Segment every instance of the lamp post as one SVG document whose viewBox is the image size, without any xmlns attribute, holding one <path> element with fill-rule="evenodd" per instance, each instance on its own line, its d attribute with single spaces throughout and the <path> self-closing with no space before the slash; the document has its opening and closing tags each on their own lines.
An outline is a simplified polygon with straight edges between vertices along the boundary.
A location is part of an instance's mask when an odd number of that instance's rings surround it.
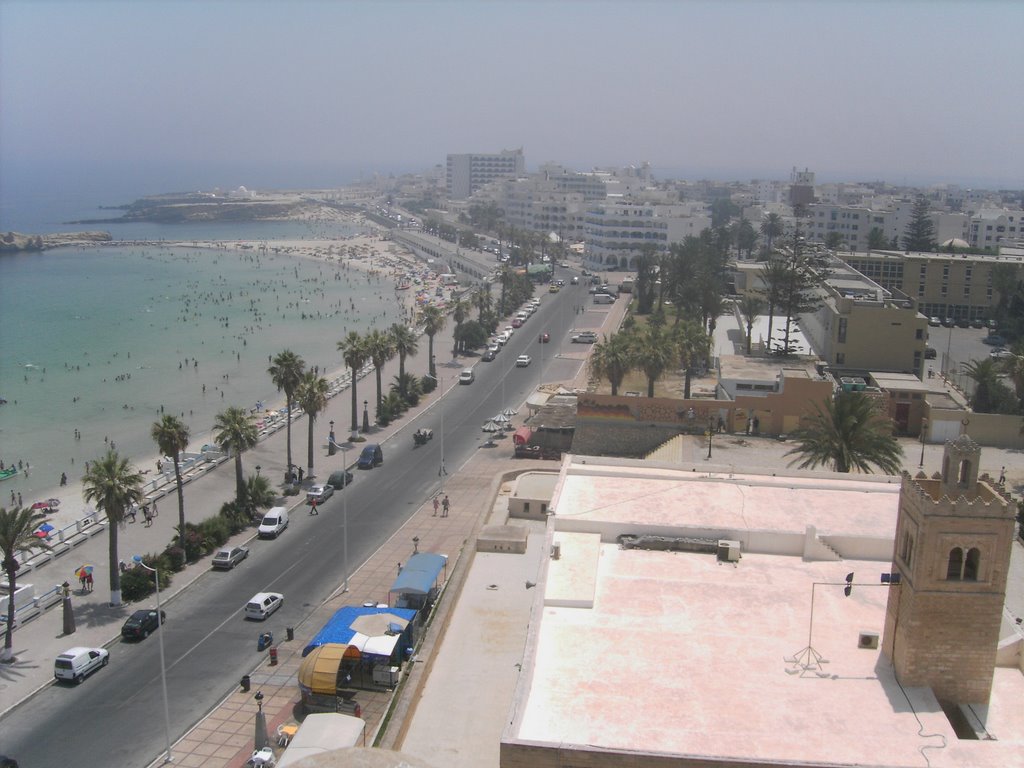
<svg viewBox="0 0 1024 768">
<path fill-rule="evenodd" d="M 926 419 L 922 419 L 920 434 L 921 450 L 919 465 L 919 468 L 923 468 L 924 461 L 925 445 L 926 434 L 928 421 Z"/>
<path fill-rule="evenodd" d="M 330 429 L 329 436 L 328 455 L 331 456 L 335 455 L 336 451 L 335 440 L 336 442 L 334 426 L 335 424 L 334 420 L 330 420 L 329 425 Z"/>
<path fill-rule="evenodd" d="M 435 377 L 429 373 L 425 375 L 436 382 L 438 391 L 438 404 L 440 412 L 440 466 L 439 470 L 440 484 L 440 494 L 444 494 L 444 485 L 446 473 L 445 464 L 444 433 L 443 379 L 439 375 Z M 502 383 L 504 386 L 504 377 L 502 377 Z"/>
<path fill-rule="evenodd" d="M 343 568 L 344 574 L 343 593 L 347 593 L 349 588 L 348 538 L 347 529 L 347 499 L 349 494 L 346 487 L 343 493 Z M 344 446 L 340 446 L 342 451 L 343 461 L 342 471 L 345 478 L 347 487 L 347 476 L 344 475 L 347 471 L 347 450 Z"/>
<path fill-rule="evenodd" d="M 258 706 L 258 710 L 255 721 L 255 731 L 254 746 L 257 751 L 261 750 L 268 746 L 269 742 L 269 738 L 267 733 L 266 716 L 262 709 L 262 701 L 264 696 L 260 690 L 254 696 Z"/>
<path fill-rule="evenodd" d="M 256 465 L 255 468 L 257 477 L 261 476 L 260 475 L 261 469 L 261 465 Z"/>
<path fill-rule="evenodd" d="M 163 616 L 160 605 L 160 586 L 158 569 L 145 564 L 141 556 L 135 554 L 133 561 L 146 570 L 154 573 L 156 589 L 156 603 L 161 676 L 162 693 L 165 719 L 166 749 L 165 763 L 172 763 L 171 736 L 169 718 L 169 709 L 166 679 L 166 671 L 163 632 Z"/>
<path fill-rule="evenodd" d="M 362 425 L 363 433 L 365 434 L 369 432 L 368 402 L 368 400 L 364 400 L 364 405 Z"/>
<path fill-rule="evenodd" d="M 709 414 L 708 425 L 708 451 L 706 459 L 709 460 L 712 458 L 712 440 L 714 432 L 714 421 L 713 417 Z"/>
</svg>

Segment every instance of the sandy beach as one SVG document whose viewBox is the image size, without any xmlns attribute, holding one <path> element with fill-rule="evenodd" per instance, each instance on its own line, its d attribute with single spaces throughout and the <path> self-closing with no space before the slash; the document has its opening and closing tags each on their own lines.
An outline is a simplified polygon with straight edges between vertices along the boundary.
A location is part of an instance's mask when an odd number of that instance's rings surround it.
<svg viewBox="0 0 1024 768">
<path fill-rule="evenodd" d="M 436 273 L 401 246 L 383 237 L 378 231 L 349 237 L 307 238 L 284 240 L 195 240 L 139 242 L 139 246 L 167 248 L 212 249 L 259 253 L 263 252 L 319 262 L 342 270 L 353 269 L 367 274 L 380 275 L 403 308 L 403 317 L 415 325 L 418 310 L 426 304 L 435 303 L 443 307 L 450 303 L 451 292 L 442 287 Z M 34 487 L 32 498 L 21 498 L 24 506 L 52 498 L 60 499 L 60 506 L 47 514 L 47 522 L 59 530 L 86 516 L 91 511 L 82 499 L 81 468 L 69 473 L 66 486 Z M 155 451 L 146 455 L 134 455 L 130 457 L 148 485 L 157 475 L 157 462 L 162 462 L 166 470 L 168 461 Z M 346 382 L 350 373 L 339 360 L 337 367 L 322 373 L 331 383 L 335 395 L 347 392 Z M 212 443 L 211 429 L 193 432 L 188 452 L 198 453 L 203 445 Z M 172 494 L 159 500 L 159 508 L 167 514 L 176 514 L 176 504 L 172 482 L 163 490 Z M 292 432 L 297 464 L 304 464 L 304 435 Z M 275 412 L 285 407 L 284 396 L 263 401 L 267 411 Z M 8 494 L 15 484 L 9 481 L 0 487 L 0 502 L 7 506 L 12 502 Z M 409 285 L 411 289 L 395 290 L 398 283 Z M 365 372 L 372 378 L 372 368 Z"/>
</svg>

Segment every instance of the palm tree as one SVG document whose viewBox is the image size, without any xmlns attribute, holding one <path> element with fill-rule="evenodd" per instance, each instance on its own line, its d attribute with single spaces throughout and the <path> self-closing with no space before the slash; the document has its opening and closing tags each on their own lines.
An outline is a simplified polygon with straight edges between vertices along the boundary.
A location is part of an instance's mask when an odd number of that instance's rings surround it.
<svg viewBox="0 0 1024 768">
<path fill-rule="evenodd" d="M 276 497 L 267 478 L 261 475 L 250 475 L 244 484 L 242 496 L 238 503 L 238 508 L 245 512 L 247 518 L 246 522 L 252 521 L 257 515 L 260 509 L 265 509 L 273 506 Z"/>
<path fill-rule="evenodd" d="M 177 417 L 165 414 L 160 421 L 153 424 L 151 430 L 151 435 L 163 455 L 172 457 L 177 490 L 180 540 L 180 546 L 184 551 L 185 545 L 185 515 L 183 489 L 183 483 L 180 470 L 180 455 L 187 447 L 190 437 L 189 427 Z"/>
<path fill-rule="evenodd" d="M 453 358 L 458 354 L 458 350 L 461 326 L 469 317 L 471 306 L 465 299 L 459 299 L 453 306 L 452 316 L 456 324 L 456 328 L 453 336 L 454 340 L 453 347 Z"/>
<path fill-rule="evenodd" d="M 747 355 L 751 355 L 752 341 L 752 329 L 757 317 L 764 311 L 764 302 L 757 296 L 750 294 L 745 294 L 740 301 L 740 310 L 743 316 L 746 327 L 746 333 L 745 346 Z"/>
<path fill-rule="evenodd" d="M 357 331 L 350 331 L 345 338 L 337 343 L 337 348 L 342 354 L 345 363 L 350 369 L 352 373 L 351 383 L 352 417 L 351 433 L 356 434 L 358 430 L 358 408 L 357 381 L 359 371 L 368 359 L 368 355 L 365 340 Z"/>
<path fill-rule="evenodd" d="M 405 360 L 410 355 L 415 355 L 418 350 L 418 339 L 415 333 L 405 325 L 396 323 L 391 326 L 390 333 L 394 349 L 399 357 L 399 380 L 404 384 L 406 380 L 405 373 Z M 404 388 L 400 393 L 404 399 L 409 394 Z"/>
<path fill-rule="evenodd" d="M 708 348 L 709 338 L 697 321 L 691 320 L 685 320 L 680 322 L 670 330 L 674 341 L 674 349 L 684 373 L 684 398 L 689 398 L 691 393 L 691 383 L 697 362 L 703 359 Z"/>
<path fill-rule="evenodd" d="M 780 237 L 784 231 L 784 226 L 780 215 L 776 213 L 769 213 L 765 218 L 761 225 L 760 230 L 761 235 L 765 238 L 766 244 L 766 250 L 770 253 L 772 249 L 773 243 L 776 237 Z"/>
<path fill-rule="evenodd" d="M 1007 388 L 1000 380 L 1000 366 L 998 362 L 990 357 L 979 361 L 971 361 L 963 366 L 964 373 L 975 383 L 974 393 L 971 398 L 971 406 L 977 413 L 989 413 L 1012 412 L 1007 402 L 1009 393 Z"/>
<path fill-rule="evenodd" d="M 815 403 L 815 413 L 806 424 L 794 431 L 792 436 L 799 444 L 785 454 L 799 456 L 790 463 L 800 461 L 799 468 L 815 468 L 820 465 L 831 465 L 835 472 L 848 473 L 855 469 L 870 474 L 873 464 L 887 474 L 897 474 L 901 471 L 902 448 L 892 433 L 892 423 L 874 398 L 862 392 L 844 392 L 836 396 L 823 407 Z"/>
<path fill-rule="evenodd" d="M 376 405 L 377 413 L 380 412 L 383 397 L 382 388 L 382 371 L 385 364 L 394 357 L 395 353 L 392 336 L 388 333 L 375 329 L 369 333 L 365 339 L 368 356 L 375 369 L 376 385 Z"/>
<path fill-rule="evenodd" d="M 637 368 L 643 371 L 647 379 L 647 396 L 653 399 L 655 382 L 676 359 L 676 350 L 671 333 L 662 327 L 649 325 L 639 335 L 634 353 L 635 364 Z"/>
<path fill-rule="evenodd" d="M 108 522 L 108 563 L 110 575 L 111 606 L 121 606 L 120 574 L 118 552 L 118 531 L 123 522 L 127 510 L 136 504 L 141 504 L 144 498 L 142 490 L 142 475 L 115 451 L 109 451 L 102 459 L 92 462 L 82 479 L 84 500 L 95 504 L 97 509 L 106 515 Z"/>
<path fill-rule="evenodd" d="M 240 501 L 243 495 L 244 485 L 242 462 L 242 453 L 254 447 L 258 441 L 258 432 L 252 417 L 244 408 L 233 406 L 216 415 L 214 426 L 214 440 L 220 448 L 234 455 L 236 480 L 236 500 Z"/>
<path fill-rule="evenodd" d="M 16 588 L 16 580 L 19 564 L 16 558 L 18 553 L 35 549 L 47 550 L 51 547 L 45 540 L 34 535 L 34 531 L 45 520 L 45 515 L 40 511 L 16 507 L 10 510 L 0 507 L 0 554 L 2 554 L 2 568 L 6 576 L 9 587 L 4 647 L 0 656 L 0 662 L 9 663 L 14 662 L 13 647 L 13 634 L 15 615 L 14 595 Z"/>
<path fill-rule="evenodd" d="M 434 336 L 445 327 L 447 318 L 445 314 L 439 307 L 433 305 L 429 305 L 423 309 L 422 315 L 423 319 L 424 331 L 428 338 L 428 366 L 429 374 L 436 379 L 436 370 L 433 350 L 434 348 Z"/>
<path fill-rule="evenodd" d="M 307 476 L 312 477 L 314 470 L 314 424 L 316 417 L 327 407 L 330 385 L 326 378 L 313 371 L 308 371 L 303 374 L 295 394 L 296 400 L 307 416 L 308 422 L 308 453 Z"/>
<path fill-rule="evenodd" d="M 784 259 L 777 257 L 770 257 L 760 269 L 760 276 L 764 286 L 763 292 L 768 318 L 767 341 L 767 350 L 771 352 L 772 346 L 773 323 L 775 311 L 783 302 L 785 287 L 789 278 L 789 268 Z"/>
<path fill-rule="evenodd" d="M 290 350 L 286 349 L 273 358 L 272 365 L 268 369 L 268 373 L 278 390 L 285 392 L 287 412 L 286 417 L 287 472 L 291 472 L 293 468 L 290 429 L 292 417 L 294 395 L 301 379 L 305 368 L 305 363 L 302 358 Z"/>
<path fill-rule="evenodd" d="M 624 378 L 634 366 L 629 334 L 621 332 L 613 335 L 610 339 L 606 336 L 603 341 L 594 346 L 589 360 L 590 375 L 599 379 L 607 379 L 611 386 L 611 395 L 616 396 Z"/>
<path fill-rule="evenodd" d="M 485 313 L 490 310 L 493 304 L 493 297 L 491 293 L 492 284 L 488 282 L 482 282 L 473 293 L 472 298 L 472 303 L 478 310 L 478 321 L 483 322 L 483 318 Z"/>
</svg>

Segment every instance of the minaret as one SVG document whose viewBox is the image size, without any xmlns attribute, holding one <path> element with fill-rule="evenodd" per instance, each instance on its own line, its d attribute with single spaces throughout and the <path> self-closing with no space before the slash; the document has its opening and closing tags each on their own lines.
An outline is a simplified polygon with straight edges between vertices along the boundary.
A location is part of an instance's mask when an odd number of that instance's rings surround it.
<svg viewBox="0 0 1024 768">
<path fill-rule="evenodd" d="M 929 686 L 942 704 L 986 704 L 990 696 L 1014 529 L 1014 506 L 1006 495 L 978 477 L 981 449 L 965 434 L 945 444 L 941 476 L 903 475 L 896 532 L 893 571 L 900 573 L 900 584 L 889 591 L 882 652 L 893 662 L 897 678 L 904 686 Z"/>
</svg>

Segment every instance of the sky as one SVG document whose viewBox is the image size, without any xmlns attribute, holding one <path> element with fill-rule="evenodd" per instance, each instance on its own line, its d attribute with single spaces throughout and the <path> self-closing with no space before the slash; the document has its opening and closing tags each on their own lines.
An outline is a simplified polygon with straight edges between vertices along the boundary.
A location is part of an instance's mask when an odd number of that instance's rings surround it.
<svg viewBox="0 0 1024 768">
<path fill-rule="evenodd" d="M 956 183 L 979 187 L 1024 188 L 1024 100 L 1022 96 L 1024 3 L 996 1 L 722 2 L 432 2 L 199 1 L 0 0 L 0 199 L 58 186 L 150 193 L 243 185 L 255 188 L 336 186 L 373 173 L 417 172 L 445 163 L 446 154 L 524 148 L 528 170 L 550 160 L 577 169 L 650 162 L 657 178 L 787 179 L 792 166 L 814 170 L 819 181 L 883 179 L 898 184 Z"/>
</svg>

